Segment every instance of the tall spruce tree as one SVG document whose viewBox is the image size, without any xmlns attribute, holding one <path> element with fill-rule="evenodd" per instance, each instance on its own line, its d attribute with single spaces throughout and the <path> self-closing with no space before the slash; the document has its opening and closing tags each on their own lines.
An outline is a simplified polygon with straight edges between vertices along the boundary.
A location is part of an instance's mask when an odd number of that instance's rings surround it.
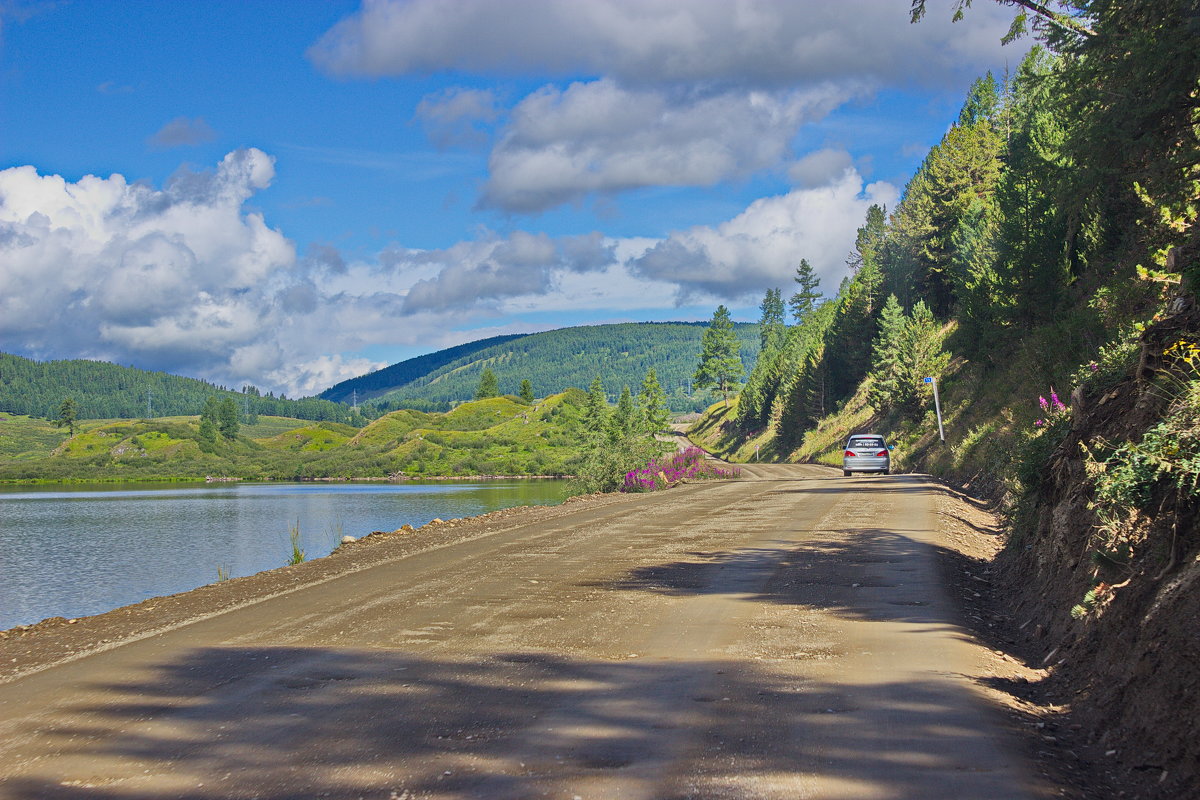
<svg viewBox="0 0 1200 800">
<path fill-rule="evenodd" d="M 784 303 L 782 299 L 781 289 L 775 288 L 767 290 L 760 305 L 760 354 L 780 347 L 783 341 L 786 323 Z"/>
<path fill-rule="evenodd" d="M 609 431 L 610 439 L 614 441 L 620 441 L 641 433 L 640 416 L 629 387 L 625 385 L 622 390 L 617 403 L 609 418 Z"/>
<path fill-rule="evenodd" d="M 658 380 L 656 372 L 653 368 L 649 368 L 643 380 L 638 397 L 645 430 L 650 433 L 656 433 L 665 429 L 670 418 L 670 412 L 668 408 L 666 396 Z"/>
<path fill-rule="evenodd" d="M 907 343 L 907 321 L 904 311 L 895 295 L 888 296 L 880 315 L 877 335 L 873 343 L 872 356 L 873 368 L 871 374 L 872 382 L 868 396 L 869 404 L 879 412 L 887 412 L 900 400 L 902 375 L 904 362 L 903 349 Z"/>
<path fill-rule="evenodd" d="M 236 439 L 239 429 L 239 415 L 237 407 L 232 398 L 225 398 L 220 401 L 218 408 L 216 424 L 221 437 L 231 440 Z"/>
<path fill-rule="evenodd" d="M 526 402 L 532 402 L 535 398 L 530 380 L 528 379 L 522 379 L 519 390 L 519 397 Z"/>
<path fill-rule="evenodd" d="M 796 272 L 794 280 L 799 286 L 799 290 L 788 299 L 795 322 L 799 324 L 816 306 L 821 296 L 819 289 L 819 279 L 815 274 L 811 266 L 807 260 L 802 258 Z"/>
<path fill-rule="evenodd" d="M 599 434 L 605 431 L 608 425 L 609 410 L 605 390 L 601 378 L 597 375 L 590 384 L 584 409 L 584 428 L 592 434 Z"/>
<path fill-rule="evenodd" d="M 708 327 L 703 334 L 699 365 L 694 376 L 694 381 L 697 386 L 703 388 L 711 388 L 721 394 L 728 407 L 729 395 L 735 390 L 737 382 L 744 376 L 744 367 L 739 354 L 739 345 L 728 309 L 723 305 L 719 305 Z"/>
<path fill-rule="evenodd" d="M 485 367 L 481 373 L 479 383 L 475 392 L 474 396 L 475 400 L 497 397 L 499 393 L 498 379 L 494 372 L 489 368 Z"/>
<path fill-rule="evenodd" d="M 74 436 L 77 417 L 77 406 L 73 398 L 67 397 L 62 402 L 59 407 L 58 415 L 54 422 L 55 427 L 67 427 L 70 435 Z"/>
</svg>

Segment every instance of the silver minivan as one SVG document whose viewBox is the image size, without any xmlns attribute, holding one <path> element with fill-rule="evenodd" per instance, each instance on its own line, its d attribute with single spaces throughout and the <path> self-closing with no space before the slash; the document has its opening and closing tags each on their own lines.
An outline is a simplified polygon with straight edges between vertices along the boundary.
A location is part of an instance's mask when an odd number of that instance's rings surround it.
<svg viewBox="0 0 1200 800">
<path fill-rule="evenodd" d="M 886 475 L 890 473 L 890 447 L 881 435 L 871 434 L 855 434 L 849 438 L 844 449 L 843 464 L 844 477 L 856 472 L 874 472 Z"/>
</svg>

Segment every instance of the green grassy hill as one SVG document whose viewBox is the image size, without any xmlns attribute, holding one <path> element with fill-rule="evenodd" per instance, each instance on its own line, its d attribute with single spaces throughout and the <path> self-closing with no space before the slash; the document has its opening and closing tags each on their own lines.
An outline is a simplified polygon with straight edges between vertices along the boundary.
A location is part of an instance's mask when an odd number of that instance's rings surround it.
<svg viewBox="0 0 1200 800">
<path fill-rule="evenodd" d="M 22 415 L 0 413 L 0 459 L 17 459 L 43 456 L 61 444 L 68 436 L 67 430 L 54 427 L 48 420 Z"/>
<path fill-rule="evenodd" d="M 355 390 L 360 401 L 370 396 L 383 408 L 415 408 L 443 410 L 473 397 L 483 370 L 489 367 L 497 376 L 501 393 L 517 394 L 522 380 L 530 380 L 535 395 L 544 396 L 572 387 L 585 388 L 599 374 L 611 401 L 616 399 L 624 385 L 636 393 L 648 369 L 653 368 L 668 397 L 669 406 L 675 411 L 700 410 L 712 400 L 707 392 L 693 389 L 690 382 L 696 369 L 701 339 L 707 323 L 661 323 L 627 323 L 566 328 L 523 336 L 483 340 L 484 347 L 462 346 L 404 362 L 372 374 L 338 384 L 319 396 L 346 402 Z M 748 373 L 753 368 L 759 345 L 758 325 L 738 324 L 734 328 L 741 344 L 741 358 Z M 418 375 L 417 366 L 437 365 Z"/>
<path fill-rule="evenodd" d="M 574 389 L 531 404 L 510 396 L 463 403 L 445 414 L 402 410 L 386 414 L 360 430 L 343 424 L 261 416 L 256 424 L 242 427 L 235 439 L 220 439 L 210 453 L 203 448 L 198 417 L 176 417 L 147 420 L 92 420 L 78 424 L 74 436 L 35 418 L 0 414 L 0 480 L 108 480 L 199 480 L 211 475 L 251 479 L 376 478 L 399 474 L 410 477 L 490 475 L 548 475 L 569 473 L 580 456 L 585 436 L 582 419 L 587 395 Z"/>
</svg>

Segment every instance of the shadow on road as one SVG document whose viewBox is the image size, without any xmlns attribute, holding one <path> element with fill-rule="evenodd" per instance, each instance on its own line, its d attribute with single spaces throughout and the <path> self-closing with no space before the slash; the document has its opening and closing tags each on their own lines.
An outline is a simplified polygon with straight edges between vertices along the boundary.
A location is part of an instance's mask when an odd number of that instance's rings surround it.
<svg viewBox="0 0 1200 800">
<path fill-rule="evenodd" d="M 736 787 L 756 786 L 755 797 L 784 797 L 798 774 L 813 791 L 884 800 L 926 800 L 931 772 L 941 774 L 946 797 L 967 798 L 1009 796 L 988 777 L 990 767 L 969 755 L 984 735 L 955 718 L 960 690 L 941 681 L 850 687 L 800 681 L 764 665 L 706 661 L 678 663 L 578 660 L 535 652 L 499 653 L 461 660 L 416 658 L 394 651 L 352 651 L 315 648 L 208 648 L 161 666 L 147 680 L 105 686 L 113 701 L 75 709 L 76 727 L 22 731 L 58 754 L 56 761 L 38 764 L 46 773 L 9 779 L 0 789 L 6 798 L 180 798 L 255 797 L 268 800 L 332 797 L 400 798 L 449 797 L 616 796 L 617 781 L 637 797 L 747 796 Z M 683 762 L 686 774 L 672 776 L 669 765 Z"/>
<path fill-rule="evenodd" d="M 717 594 L 737 596 L 751 602 L 765 602 L 818 608 L 849 619 L 958 624 L 957 615 L 949 614 L 942 603 L 935 603 L 939 589 L 921 571 L 931 552 L 938 558 L 950 558 L 949 551 L 914 539 L 902 532 L 875 528 L 847 530 L 851 538 L 814 536 L 800 543 L 780 541 L 777 546 L 690 553 L 691 559 L 636 568 L 617 581 L 596 585 L 608 589 L 651 592 L 674 596 Z"/>
</svg>

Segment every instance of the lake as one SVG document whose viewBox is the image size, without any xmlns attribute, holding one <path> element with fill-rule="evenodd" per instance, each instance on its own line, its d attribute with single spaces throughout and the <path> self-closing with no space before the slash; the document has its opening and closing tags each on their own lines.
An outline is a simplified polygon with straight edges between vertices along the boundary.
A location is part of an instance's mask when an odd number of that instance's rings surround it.
<svg viewBox="0 0 1200 800">
<path fill-rule="evenodd" d="M 155 596 L 177 593 L 217 581 L 219 568 L 235 578 L 286 565 L 291 554 L 290 528 L 299 524 L 301 547 L 310 558 L 328 555 L 345 535 L 360 537 L 376 530 L 392 531 L 407 523 L 417 528 L 433 519 L 463 518 L 513 506 L 558 504 L 567 496 L 565 480 L 519 480 L 487 482 L 325 483 L 249 483 L 0 487 L 0 630 L 57 616 L 70 618 L 100 613 Z"/>
</svg>

